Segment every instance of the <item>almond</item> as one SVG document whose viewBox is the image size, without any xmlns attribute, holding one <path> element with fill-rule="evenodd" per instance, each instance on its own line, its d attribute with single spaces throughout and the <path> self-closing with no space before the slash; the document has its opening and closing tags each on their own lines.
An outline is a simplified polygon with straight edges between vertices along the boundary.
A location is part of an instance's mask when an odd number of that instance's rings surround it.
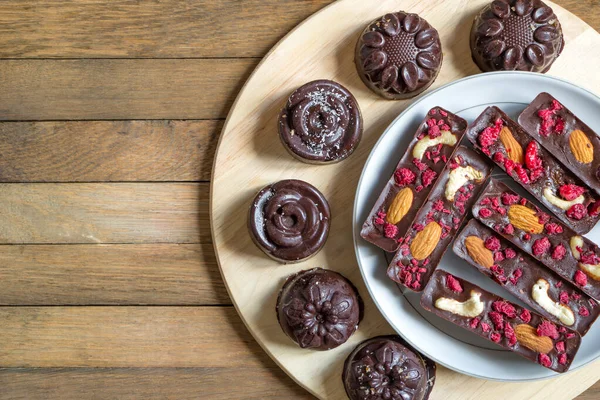
<svg viewBox="0 0 600 400">
<path fill-rule="evenodd" d="M 517 339 L 520 344 L 536 352 L 546 354 L 552 351 L 554 347 L 552 339 L 546 336 L 538 336 L 536 330 L 533 326 L 526 324 L 520 324 L 514 328 Z"/>
<path fill-rule="evenodd" d="M 575 158 L 580 162 L 586 164 L 592 162 L 594 157 L 594 149 L 592 144 L 586 134 L 580 130 L 573 130 L 570 135 L 569 142 L 570 148 Z"/>
<path fill-rule="evenodd" d="M 506 150 L 509 159 L 517 163 L 523 164 L 524 161 L 523 156 L 523 150 L 521 145 L 517 142 L 512 133 L 508 127 L 504 126 L 501 131 L 499 137 L 501 142 L 504 146 Z"/>
<path fill-rule="evenodd" d="M 511 205 L 508 211 L 508 215 L 510 223 L 514 226 L 520 229 L 530 233 L 538 234 L 543 233 L 544 225 L 540 223 L 535 211 L 525 206 L 517 204 L 518 205 Z"/>
<path fill-rule="evenodd" d="M 491 251 L 485 247 L 484 242 L 481 238 L 474 236 L 468 236 L 465 240 L 465 246 L 470 257 L 478 264 L 488 268 L 492 267 L 494 263 L 494 259 L 492 251 Z"/>
<path fill-rule="evenodd" d="M 411 189 L 407 187 L 405 187 L 397 193 L 389 207 L 386 217 L 386 221 L 391 224 L 396 224 L 401 221 L 403 217 L 407 214 L 412 204 L 413 200 L 413 193 Z"/>
<path fill-rule="evenodd" d="M 439 242 L 442 231 L 441 226 L 437 222 L 433 221 L 426 225 L 424 229 L 416 234 L 410 246 L 410 250 L 413 257 L 417 260 L 423 260 L 431 254 Z"/>
</svg>

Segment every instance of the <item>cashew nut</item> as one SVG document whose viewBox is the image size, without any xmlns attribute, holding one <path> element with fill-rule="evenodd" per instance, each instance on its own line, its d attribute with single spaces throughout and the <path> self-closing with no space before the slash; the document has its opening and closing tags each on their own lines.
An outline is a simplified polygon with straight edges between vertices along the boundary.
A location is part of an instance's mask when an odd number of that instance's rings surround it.
<svg viewBox="0 0 600 400">
<path fill-rule="evenodd" d="M 435 307 L 442 310 L 451 312 L 451 313 L 466 317 L 475 317 L 482 313 L 484 309 L 484 303 L 480 301 L 481 293 L 472 290 L 470 293 L 470 298 L 464 302 L 460 302 L 454 299 L 446 298 L 442 297 L 437 299 L 435 303 Z"/>
<path fill-rule="evenodd" d="M 483 178 L 483 173 L 475 169 L 471 165 L 464 167 L 458 167 L 453 170 L 449 173 L 449 177 L 446 185 L 445 192 L 445 196 L 448 201 L 453 201 L 456 193 L 464 184 L 471 180 L 481 181 Z"/>
<path fill-rule="evenodd" d="M 572 236 L 570 240 L 570 248 L 573 255 L 576 260 L 579 260 L 581 256 L 580 251 L 576 248 L 583 248 L 584 244 L 583 238 L 580 236 Z"/>
<path fill-rule="evenodd" d="M 570 201 L 563 200 L 554 195 L 554 194 L 550 188 L 546 187 L 543 192 L 543 196 L 552 204 L 564 210 L 567 210 L 571 207 L 576 204 L 582 204 L 585 200 L 585 196 L 581 195 L 574 199 Z"/>
<path fill-rule="evenodd" d="M 580 236 L 573 236 L 570 240 L 570 248 L 573 255 L 576 260 L 580 260 L 581 254 L 578 248 L 583 248 L 584 244 L 583 238 Z M 588 275 L 592 277 L 592 278 L 596 280 L 600 280 L 600 264 L 595 265 L 589 264 L 579 263 L 579 267 Z"/>
<path fill-rule="evenodd" d="M 438 144 L 450 145 L 454 146 L 457 142 L 456 137 L 449 131 L 442 131 L 440 136 L 433 139 L 428 136 L 429 135 L 425 136 L 416 143 L 413 149 L 413 157 L 421 160 L 428 147 L 439 145 Z"/>
<path fill-rule="evenodd" d="M 549 284 L 545 279 L 540 279 L 532 286 L 532 297 L 536 303 L 537 303 L 545 310 L 559 319 L 562 324 L 569 326 L 573 325 L 575 322 L 575 318 L 574 314 L 570 308 L 551 299 L 548 294 Z"/>
</svg>

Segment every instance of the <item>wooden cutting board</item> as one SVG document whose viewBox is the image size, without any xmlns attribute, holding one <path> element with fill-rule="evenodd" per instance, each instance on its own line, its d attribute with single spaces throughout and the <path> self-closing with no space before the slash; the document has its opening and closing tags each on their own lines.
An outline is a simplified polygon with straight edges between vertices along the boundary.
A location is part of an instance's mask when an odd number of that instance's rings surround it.
<svg viewBox="0 0 600 400">
<path fill-rule="evenodd" d="M 296 28 L 271 50 L 245 84 L 230 112 L 221 136 L 214 164 L 211 192 L 211 219 L 214 245 L 221 271 L 232 300 L 248 328 L 267 353 L 297 382 L 320 399 L 344 399 L 345 394 L 341 381 L 343 360 L 359 342 L 370 337 L 393 332 L 370 298 L 360 275 L 353 248 L 351 219 L 356 186 L 364 163 L 373 145 L 385 128 L 411 101 L 386 101 L 371 93 L 358 78 L 353 61 L 355 43 L 364 26 L 373 19 L 390 11 L 402 10 L 417 13 L 428 20 L 440 32 L 444 53 L 442 70 L 432 88 L 480 72 L 471 59 L 469 47 L 469 32 L 474 15 L 490 0 L 417 0 L 395 1 L 340 0 L 314 15 Z M 277 132 L 277 115 L 292 90 L 313 79 L 332 79 L 347 87 L 356 97 L 363 113 L 365 130 L 361 145 L 350 158 L 339 164 L 323 166 L 305 164 L 292 158 L 281 145 Z M 324 352 L 300 349 L 284 335 L 277 322 L 275 308 L 277 293 L 285 278 L 293 272 L 319 266 L 339 271 L 355 283 L 365 301 L 365 318 L 349 341 L 336 349 Z M 281 265 L 268 258 L 252 243 L 246 228 L 247 210 L 256 192 L 266 184 L 288 178 L 296 178 L 308 181 L 320 189 L 330 201 L 333 219 L 329 238 L 323 250 L 309 261 L 292 265 Z M 511 384 L 476 379 L 439 367 L 432 399 L 547 399 L 572 399 L 600 378 L 600 361 L 579 370 L 550 380 L 527 383 Z M 592 91 L 600 92 L 600 75 L 595 74 L 600 64 L 600 34 L 568 11 L 548 2 L 561 20 L 567 46 L 548 74 L 572 81 Z"/>
</svg>

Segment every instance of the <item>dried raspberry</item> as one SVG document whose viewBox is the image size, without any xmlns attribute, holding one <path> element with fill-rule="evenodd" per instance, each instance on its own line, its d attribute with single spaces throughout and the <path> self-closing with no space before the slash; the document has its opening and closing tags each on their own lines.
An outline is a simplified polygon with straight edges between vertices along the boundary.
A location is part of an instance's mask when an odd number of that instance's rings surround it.
<svg viewBox="0 0 600 400">
<path fill-rule="evenodd" d="M 563 230 L 562 226 L 561 226 L 556 223 L 547 223 L 545 226 L 546 232 L 549 234 L 559 234 L 563 232 Z"/>
<path fill-rule="evenodd" d="M 589 311 L 585 306 L 581 306 L 579 309 L 578 314 L 584 317 L 590 316 L 589 315 Z"/>
<path fill-rule="evenodd" d="M 499 265 L 495 264 L 489 269 L 492 271 L 492 272 L 498 275 L 504 275 L 504 271 Z"/>
<path fill-rule="evenodd" d="M 470 321 L 470 325 L 471 329 L 476 329 L 478 327 L 480 320 L 479 318 L 474 318 Z"/>
<path fill-rule="evenodd" d="M 528 169 L 533 170 L 537 169 L 542 167 L 542 161 L 538 154 L 538 146 L 536 141 L 532 141 L 527 144 L 525 155 L 525 164 Z"/>
<path fill-rule="evenodd" d="M 429 128 L 428 133 L 429 137 L 432 139 L 439 137 L 441 135 L 441 131 L 439 126 L 438 125 L 434 125 Z"/>
<path fill-rule="evenodd" d="M 526 205 L 527 204 L 527 200 L 524 198 L 523 198 L 518 202 L 522 205 Z"/>
<path fill-rule="evenodd" d="M 594 217 L 600 214 L 600 200 L 598 200 L 591 204 L 588 211 L 589 215 Z"/>
<path fill-rule="evenodd" d="M 410 261 L 413 266 L 414 267 L 410 270 L 414 273 L 418 270 L 417 265 L 418 267 L 418 260 L 414 259 L 411 259 Z"/>
<path fill-rule="evenodd" d="M 499 343 L 501 339 L 501 334 L 497 332 L 495 332 L 490 335 L 491 342 L 492 341 L 496 343 Z"/>
<path fill-rule="evenodd" d="M 569 208 L 566 213 L 569 218 L 577 220 L 581 220 L 583 218 L 587 215 L 587 210 L 583 204 L 575 204 Z"/>
<path fill-rule="evenodd" d="M 555 99 L 553 99 L 551 103 L 551 110 L 553 111 L 557 111 L 562 109 L 563 108 L 562 104 L 561 104 Z"/>
<path fill-rule="evenodd" d="M 409 288 L 412 283 L 413 278 L 411 273 L 410 272 L 405 270 L 400 273 L 400 277 L 399 277 L 401 282 Z"/>
<path fill-rule="evenodd" d="M 493 302 L 492 306 L 495 311 L 500 312 L 510 318 L 515 318 L 516 316 L 516 310 L 514 306 L 506 301 L 496 301 L 494 302 Z"/>
<path fill-rule="evenodd" d="M 514 227 L 513 225 L 509 223 L 502 229 L 502 233 L 507 235 L 511 235 L 514 234 Z"/>
<path fill-rule="evenodd" d="M 458 217 L 453 217 L 453 221 L 452 219 L 453 224 L 459 224 L 461 221 L 462 220 Z"/>
<path fill-rule="evenodd" d="M 410 169 L 406 168 L 400 168 L 394 172 L 394 179 L 397 185 L 402 186 L 408 185 L 413 183 L 416 179 L 416 175 Z"/>
<path fill-rule="evenodd" d="M 504 260 L 504 256 L 502 252 L 500 251 L 498 251 L 494 253 L 494 261 L 496 262 L 500 262 Z"/>
<path fill-rule="evenodd" d="M 442 109 L 439 109 L 440 114 L 444 117 L 447 117 L 448 115 L 448 113 Z"/>
<path fill-rule="evenodd" d="M 438 211 L 442 211 L 444 207 L 444 202 L 441 200 L 436 200 L 433 205 L 433 210 Z"/>
<path fill-rule="evenodd" d="M 506 248 L 504 251 L 505 258 L 510 259 L 514 258 L 516 256 L 516 252 L 512 249 L 510 248 Z"/>
<path fill-rule="evenodd" d="M 494 236 L 490 236 L 485 240 L 484 245 L 488 250 L 495 251 L 499 250 L 501 246 L 498 238 Z"/>
<path fill-rule="evenodd" d="M 549 368 L 552 364 L 552 362 L 550 358 L 547 354 L 540 353 L 538 357 L 538 362 L 543 366 Z"/>
<path fill-rule="evenodd" d="M 522 183 L 526 184 L 530 184 L 530 179 L 524 167 L 520 164 L 515 164 L 515 170 L 519 179 L 520 179 Z"/>
<path fill-rule="evenodd" d="M 558 288 L 562 287 L 562 281 L 559 281 L 554 285 Z"/>
<path fill-rule="evenodd" d="M 383 225 L 385 223 L 384 219 L 376 217 L 374 221 L 375 224 L 378 225 Z"/>
<path fill-rule="evenodd" d="M 544 169 L 542 168 L 538 168 L 530 171 L 530 178 L 531 182 L 535 182 L 543 175 L 544 171 Z"/>
<path fill-rule="evenodd" d="M 429 118 L 431 119 L 427 119 L 426 122 L 427 127 L 430 128 L 434 126 L 437 126 L 437 120 L 434 118 Z"/>
<path fill-rule="evenodd" d="M 581 295 L 575 292 L 572 292 L 571 295 L 572 298 L 573 296 L 573 299 L 578 300 L 581 298 Z"/>
<path fill-rule="evenodd" d="M 555 325 L 551 322 L 547 320 L 545 320 L 539 324 L 537 328 L 537 335 L 540 336 L 545 336 L 549 337 L 553 339 L 558 339 L 559 335 L 556 325 Z"/>
<path fill-rule="evenodd" d="M 560 303 L 564 304 L 568 304 L 569 302 L 569 296 L 567 292 L 563 291 L 561 291 L 559 295 L 559 299 Z"/>
<path fill-rule="evenodd" d="M 414 281 L 410 287 L 414 290 L 417 291 L 420 289 L 421 285 L 419 281 Z"/>
<path fill-rule="evenodd" d="M 486 208 L 481 208 L 478 213 L 479 216 L 483 218 L 488 218 L 492 215 L 492 211 L 490 209 Z"/>
<path fill-rule="evenodd" d="M 520 269 L 515 270 L 509 280 L 511 283 L 516 285 L 523 273 L 521 268 L 518 268 Z"/>
<path fill-rule="evenodd" d="M 398 230 L 397 226 L 392 224 L 386 223 L 384 229 L 384 233 L 385 237 L 389 238 L 393 238 L 397 235 L 398 231 Z"/>
<path fill-rule="evenodd" d="M 560 354 L 558 358 L 558 363 L 562 365 L 566 365 L 567 361 L 567 354 L 565 353 L 561 354 Z"/>
<path fill-rule="evenodd" d="M 489 205 L 491 202 L 491 198 L 489 197 L 485 197 L 487 198 L 482 199 L 480 203 L 482 205 Z"/>
<path fill-rule="evenodd" d="M 508 339 L 511 346 L 515 344 L 517 340 L 514 329 L 513 328 L 508 321 L 505 323 L 504 330 L 504 336 Z"/>
<path fill-rule="evenodd" d="M 538 220 L 539 223 L 543 225 L 544 224 L 545 224 L 550 220 L 550 216 L 547 214 L 538 210 L 537 214 Z"/>
<path fill-rule="evenodd" d="M 536 256 L 540 256 L 547 252 L 550 249 L 551 245 L 550 240 L 546 237 L 544 237 L 535 241 L 534 242 L 532 248 L 533 254 Z"/>
<path fill-rule="evenodd" d="M 562 185 L 559 189 L 559 193 L 562 198 L 568 201 L 574 200 L 585 192 L 585 188 L 572 184 L 564 184 L 566 185 Z"/>
<path fill-rule="evenodd" d="M 497 152 L 493 154 L 493 161 L 497 163 L 503 163 L 505 159 L 503 154 L 501 152 Z"/>
<path fill-rule="evenodd" d="M 495 329 L 500 330 L 503 328 L 504 323 L 502 314 L 493 311 L 488 314 L 490 319 L 494 325 Z"/>
<path fill-rule="evenodd" d="M 509 192 L 506 192 L 502 193 L 501 198 L 502 204 L 507 205 L 511 205 L 515 204 L 520 200 L 520 196 L 517 195 Z"/>
<path fill-rule="evenodd" d="M 529 241 L 531 239 L 531 235 L 527 233 L 523 235 L 522 240 L 525 241 Z"/>
<path fill-rule="evenodd" d="M 430 186 L 436 178 L 437 177 L 437 173 L 430 169 L 426 169 L 422 174 L 421 178 L 422 184 L 426 187 Z"/>
<path fill-rule="evenodd" d="M 417 158 L 413 158 L 412 163 L 421 171 L 423 171 L 428 168 L 426 164 L 422 162 L 418 159 Z"/>
<path fill-rule="evenodd" d="M 478 139 L 479 144 L 484 148 L 486 148 L 492 145 L 498 140 L 500 131 L 501 131 L 503 125 L 503 121 L 499 118 L 495 123 L 495 125 L 486 128 L 479 134 Z"/>
<path fill-rule="evenodd" d="M 504 162 L 504 166 L 505 170 L 508 175 L 511 175 L 516 165 L 516 164 L 513 160 L 509 159 L 506 159 Z"/>
<path fill-rule="evenodd" d="M 421 224 L 419 223 L 415 223 L 412 225 L 412 229 L 418 232 L 422 231 L 424 228 L 425 227 Z"/>
<path fill-rule="evenodd" d="M 529 323 L 531 319 L 531 315 L 529 311 L 526 309 L 522 309 L 521 313 L 520 313 L 519 317 L 523 322 L 528 323 Z"/>
<path fill-rule="evenodd" d="M 431 115 L 436 115 L 438 111 L 439 110 L 434 108 L 430 110 L 429 113 Z"/>
<path fill-rule="evenodd" d="M 566 250 L 565 246 L 561 244 L 555 246 L 553 250 L 551 255 L 552 259 L 557 260 L 562 260 L 566 254 L 567 251 Z"/>
<path fill-rule="evenodd" d="M 585 264 L 596 265 L 600 262 L 600 258 L 592 251 L 587 251 L 583 252 L 579 251 L 581 252 L 580 259 L 580 261 Z"/>
<path fill-rule="evenodd" d="M 446 286 L 452 291 L 458 293 L 462 293 L 463 289 L 460 283 L 453 275 L 449 274 L 447 274 L 446 279 Z"/>
<path fill-rule="evenodd" d="M 556 122 L 554 129 L 555 133 L 559 134 L 559 135 L 563 133 L 564 131 L 565 125 L 565 121 L 561 117 L 557 117 Z"/>
<path fill-rule="evenodd" d="M 484 322 L 481 322 L 481 327 L 483 332 L 486 333 L 491 329 L 490 325 Z"/>
<path fill-rule="evenodd" d="M 567 333 L 565 334 L 567 335 L 565 335 L 567 339 L 570 339 L 576 336 L 576 334 L 571 332 Z"/>
<path fill-rule="evenodd" d="M 496 209 L 499 207 L 500 203 L 498 198 L 496 197 L 492 197 L 491 199 L 491 203 L 493 208 Z"/>
<path fill-rule="evenodd" d="M 561 341 L 556 343 L 555 347 L 558 352 L 561 353 L 565 352 L 565 342 L 563 341 Z"/>
<path fill-rule="evenodd" d="M 417 192 L 419 192 L 423 190 L 423 186 L 421 185 L 420 185 L 416 187 L 415 190 Z"/>
</svg>

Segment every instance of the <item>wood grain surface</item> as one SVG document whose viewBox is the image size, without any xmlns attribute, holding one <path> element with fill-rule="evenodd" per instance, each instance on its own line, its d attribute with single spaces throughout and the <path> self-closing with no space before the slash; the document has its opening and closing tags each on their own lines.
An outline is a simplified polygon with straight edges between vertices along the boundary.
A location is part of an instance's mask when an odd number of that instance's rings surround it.
<svg viewBox="0 0 600 400">
<path fill-rule="evenodd" d="M 233 398 L 266 399 L 313 398 L 281 371 L 252 338 L 232 307 L 216 265 L 208 221 L 208 184 L 216 141 L 234 97 L 262 56 L 290 29 L 332 0 L 217 0 L 185 1 L 7 0 L 0 3 L 0 121 L 0 135 L 0 299 L 0 399 L 228 399 Z M 598 30 L 600 26 L 600 0 L 555 0 Z M 579 396 L 578 400 L 600 399 L 600 382 Z"/>
</svg>

